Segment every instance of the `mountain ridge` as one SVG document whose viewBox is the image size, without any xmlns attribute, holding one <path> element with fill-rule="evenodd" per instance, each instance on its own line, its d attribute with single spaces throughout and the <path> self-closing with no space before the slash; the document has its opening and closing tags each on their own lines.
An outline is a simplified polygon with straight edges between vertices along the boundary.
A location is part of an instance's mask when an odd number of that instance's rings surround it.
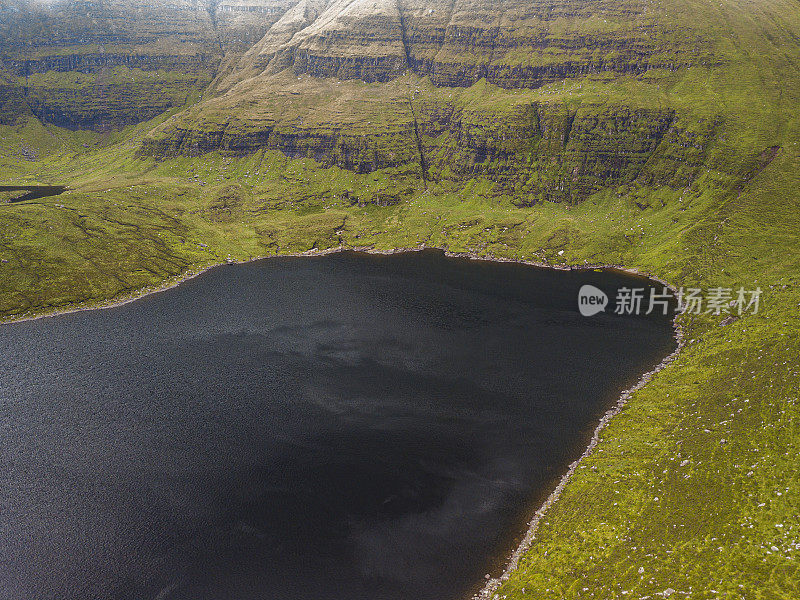
<svg viewBox="0 0 800 600">
<path fill-rule="evenodd" d="M 495 37 L 488 13 L 514 3 L 493 2 L 434 21 L 412 12 L 402 12 L 406 55 L 434 67 L 434 76 L 408 68 L 381 83 L 335 77 L 341 63 L 351 73 L 383 66 L 369 63 L 373 40 L 392 31 L 354 33 L 354 44 L 327 33 L 308 47 L 310 57 L 330 53 L 325 78 L 296 70 L 292 51 L 271 65 L 256 52 L 269 29 L 222 55 L 203 83 L 185 85 L 169 109 L 135 125 L 99 120 L 91 131 L 43 122 L 27 109 L 28 93 L 63 89 L 84 95 L 80 101 L 48 103 L 78 113 L 96 102 L 101 115 L 115 95 L 100 96 L 96 78 L 140 92 L 142 109 L 161 110 L 146 93 L 159 71 L 142 71 L 131 88 L 131 71 L 40 72 L 27 87 L 23 78 L 0 71 L 0 172 L 7 183 L 68 185 L 60 196 L 0 205 L 0 318 L 19 318 L 128 298 L 219 263 L 350 247 L 385 252 L 430 246 L 472 257 L 527 261 L 563 269 L 607 265 L 638 270 L 686 290 L 763 290 L 759 314 L 685 314 L 678 318 L 686 342 L 676 360 L 631 395 L 625 408 L 608 423 L 594 454 L 581 461 L 557 502 L 548 508 L 532 543 L 495 593 L 510 600 L 537 598 L 800 598 L 796 534 L 800 529 L 796 456 L 800 453 L 800 336 L 796 325 L 800 294 L 800 14 L 796 0 L 658 0 L 617 4 L 648 9 L 640 20 L 591 18 L 605 2 L 553 2 L 555 12 L 576 5 L 582 14 L 519 26 L 519 19 L 499 21 L 505 32 Z M 644 35 L 646 47 L 664 48 L 646 70 L 635 74 L 591 68 L 609 59 L 607 49 Z M 534 87 L 477 79 L 476 64 L 496 65 L 498 74 L 518 63 L 563 75 Z M 297 28 L 319 16 L 306 5 L 295 14 Z M 294 37 L 289 28 L 271 32 L 277 48 Z M 53 54 L 89 53 L 88 45 L 75 49 L 55 46 Z M 176 55 L 174 40 L 152 54 Z M 296 65 L 312 72 L 317 63 L 302 58 Z M 186 40 L 187 55 L 197 55 L 200 47 Z M 601 40 L 590 55 L 580 43 Z M 175 71 L 175 91 L 189 75 Z M 129 99 L 117 105 L 123 113 L 137 103 Z M 9 25 L 8 14 L 0 12 L 0 29 Z M 451 46 L 441 46 L 450 23 Z M 441 85 L 462 76 L 464 85 Z"/>
</svg>

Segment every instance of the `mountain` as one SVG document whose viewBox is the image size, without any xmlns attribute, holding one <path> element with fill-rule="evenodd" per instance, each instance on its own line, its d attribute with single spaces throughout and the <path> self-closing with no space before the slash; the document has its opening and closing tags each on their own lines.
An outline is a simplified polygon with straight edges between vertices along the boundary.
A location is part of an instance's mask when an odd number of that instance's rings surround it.
<svg viewBox="0 0 800 600">
<path fill-rule="evenodd" d="M 551 200 L 580 201 L 601 189 L 621 185 L 666 186 L 677 190 L 690 185 L 710 162 L 720 163 L 732 186 L 758 166 L 767 147 L 736 148 L 737 156 L 713 157 L 725 132 L 731 106 L 714 101 L 723 90 L 701 81 L 703 76 L 716 79 L 723 88 L 758 74 L 752 51 L 778 56 L 797 45 L 793 31 L 778 26 L 768 35 L 752 37 L 752 29 L 723 34 L 710 24 L 722 22 L 747 23 L 751 6 L 646 1 L 494 2 L 453 1 L 421 5 L 404 1 L 344 0 L 333 2 L 300 2 L 282 16 L 257 43 L 215 81 L 215 95 L 154 130 L 142 144 L 141 154 L 159 157 L 200 154 L 217 150 L 242 157 L 264 147 L 277 149 L 292 157 L 310 157 L 323 164 L 365 173 L 384 168 L 416 168 L 420 178 L 465 180 L 477 175 L 489 178 L 506 191 L 527 193 L 523 203 Z M 736 42 L 739 35 L 748 35 L 746 47 Z"/>
<path fill-rule="evenodd" d="M 491 586 L 493 598 L 800 598 L 797 552 L 800 355 L 797 315 L 800 297 L 800 6 L 797 0 L 437 0 L 290 0 L 49 2 L 0 0 L 0 172 L 5 183 L 67 185 L 61 195 L 0 205 L 0 318 L 12 319 L 127 299 L 175 282 L 212 265 L 259 257 L 352 248 L 382 251 L 430 246 L 473 256 L 526 261 L 565 268 L 613 265 L 656 276 L 685 291 L 762 290 L 759 313 L 702 312 L 678 317 L 684 344 L 674 362 L 642 383 L 604 430 L 594 451 L 579 463 L 510 572 Z"/>
<path fill-rule="evenodd" d="M 792 29 L 780 26 L 781 1 L 754 12 L 751 5 L 636 0 L 502 1 L 457 0 L 422 4 L 407 0 L 304 0 L 299 2 L 203 3 L 186 0 L 160 7 L 143 0 L 98 3 L 11 4 L 5 11 L 0 92 L 3 119 L 9 124 L 28 110 L 42 121 L 74 129 L 112 129 L 144 121 L 164 111 L 204 98 L 151 132 L 142 142 L 138 154 L 160 158 L 218 151 L 241 157 L 265 148 L 363 173 L 389 168 L 413 170 L 420 179 L 465 181 L 474 176 L 486 177 L 508 193 L 524 193 L 523 205 L 546 200 L 579 201 L 602 189 L 622 185 L 680 189 L 690 185 L 710 162 L 719 163 L 731 187 L 759 166 L 770 145 L 731 149 L 719 147 L 734 108 L 714 98 L 741 79 L 757 78 L 759 66 L 752 53 L 777 56 L 797 45 Z M 752 35 L 758 28 L 740 28 L 754 18 L 773 27 L 769 35 Z M 723 89 L 695 80 L 713 77 Z"/>
<path fill-rule="evenodd" d="M 216 74 L 224 57 L 241 53 L 261 37 L 289 6 L 289 1 L 258 0 L 219 2 L 214 1 L 178 0 L 162 4 L 144 0 L 56 1 L 45 3 L 11 0 L 4 3 L 0 15 L 0 70 L 4 83 L 0 99 L 0 120 L 8 125 L 28 111 L 43 121 L 72 129 L 110 129 L 143 121 L 198 96 Z"/>
</svg>

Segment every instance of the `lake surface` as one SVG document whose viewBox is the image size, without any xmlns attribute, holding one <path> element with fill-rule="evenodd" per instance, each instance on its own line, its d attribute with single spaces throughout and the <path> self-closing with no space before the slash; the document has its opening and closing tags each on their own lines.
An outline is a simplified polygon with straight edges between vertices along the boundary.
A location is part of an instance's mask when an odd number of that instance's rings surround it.
<svg viewBox="0 0 800 600">
<path fill-rule="evenodd" d="M 578 288 L 591 282 L 613 297 L 620 286 L 645 286 L 645 281 L 610 272 L 559 272 L 518 265 L 448 258 L 437 251 L 385 256 L 344 253 L 319 257 L 283 258 L 216 268 L 173 289 L 112 309 L 81 312 L 0 327 L 0 599 L 14 599 L 446 600 L 468 597 L 490 569 L 495 575 L 538 505 L 586 443 L 598 419 L 618 395 L 675 348 L 669 317 L 580 316 L 577 309 Z"/>
<path fill-rule="evenodd" d="M 16 186 L 0 185 L 0 193 L 9 193 L 18 192 L 9 196 L 8 203 L 16 203 L 34 199 L 59 195 L 66 191 L 67 187 L 63 186 L 31 185 L 33 186 Z"/>
</svg>

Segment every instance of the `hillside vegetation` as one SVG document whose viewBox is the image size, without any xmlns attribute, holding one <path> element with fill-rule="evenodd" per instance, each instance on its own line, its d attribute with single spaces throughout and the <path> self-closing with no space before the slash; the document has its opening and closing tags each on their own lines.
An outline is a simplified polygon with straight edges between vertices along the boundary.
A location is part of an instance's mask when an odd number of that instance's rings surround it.
<svg viewBox="0 0 800 600">
<path fill-rule="evenodd" d="M 119 122 L 113 127 L 70 130 L 27 113 L 0 127 L 1 183 L 53 183 L 71 187 L 61 196 L 0 206 L 0 316 L 16 318 L 132 296 L 218 262 L 339 247 L 387 249 L 424 246 L 562 265 L 615 264 L 654 274 L 679 287 L 763 289 L 761 311 L 738 318 L 709 314 L 681 316 L 686 345 L 676 360 L 633 396 L 547 513 L 519 566 L 495 592 L 501 598 L 681 598 L 792 599 L 800 597 L 800 363 L 800 7 L 795 0 L 668 0 L 648 2 L 502 2 L 501 9 L 476 0 L 448 6 L 374 2 L 299 4 L 285 9 L 246 50 L 225 51 L 208 77 L 164 73 L 167 112 Z M 47 73 L 29 78 L 30 90 L 73 90 L 89 101 L 98 76 Z M 138 85 L 157 85 L 160 70 L 115 66 L 108 81 L 131 79 Z M 48 91 L 48 106 L 71 102 Z M 214 80 L 201 94 L 184 90 Z"/>
</svg>

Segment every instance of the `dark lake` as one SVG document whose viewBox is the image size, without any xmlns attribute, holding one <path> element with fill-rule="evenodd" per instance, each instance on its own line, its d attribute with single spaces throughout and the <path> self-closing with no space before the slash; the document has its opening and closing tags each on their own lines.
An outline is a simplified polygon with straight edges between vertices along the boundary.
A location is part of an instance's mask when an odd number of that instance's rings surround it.
<svg viewBox="0 0 800 600">
<path fill-rule="evenodd" d="M 15 203 L 35 199 L 59 195 L 66 191 L 66 186 L 36 185 L 26 186 L 0 185 L 0 198 L 6 196 L 6 203 Z"/>
<path fill-rule="evenodd" d="M 648 282 L 612 272 L 560 272 L 517 265 L 449 258 L 435 251 L 385 256 L 346 253 L 310 258 L 283 258 L 216 268 L 175 288 L 122 306 L 0 326 L 0 598 L 11 600 L 82 599 L 181 600 L 443 600 L 468 598 L 490 570 L 496 574 L 537 506 L 588 441 L 596 422 L 622 391 L 674 349 L 670 317 L 603 314 L 588 318 L 577 313 L 578 288 L 590 282 L 614 297 L 619 286 L 642 287 Z"/>
</svg>

